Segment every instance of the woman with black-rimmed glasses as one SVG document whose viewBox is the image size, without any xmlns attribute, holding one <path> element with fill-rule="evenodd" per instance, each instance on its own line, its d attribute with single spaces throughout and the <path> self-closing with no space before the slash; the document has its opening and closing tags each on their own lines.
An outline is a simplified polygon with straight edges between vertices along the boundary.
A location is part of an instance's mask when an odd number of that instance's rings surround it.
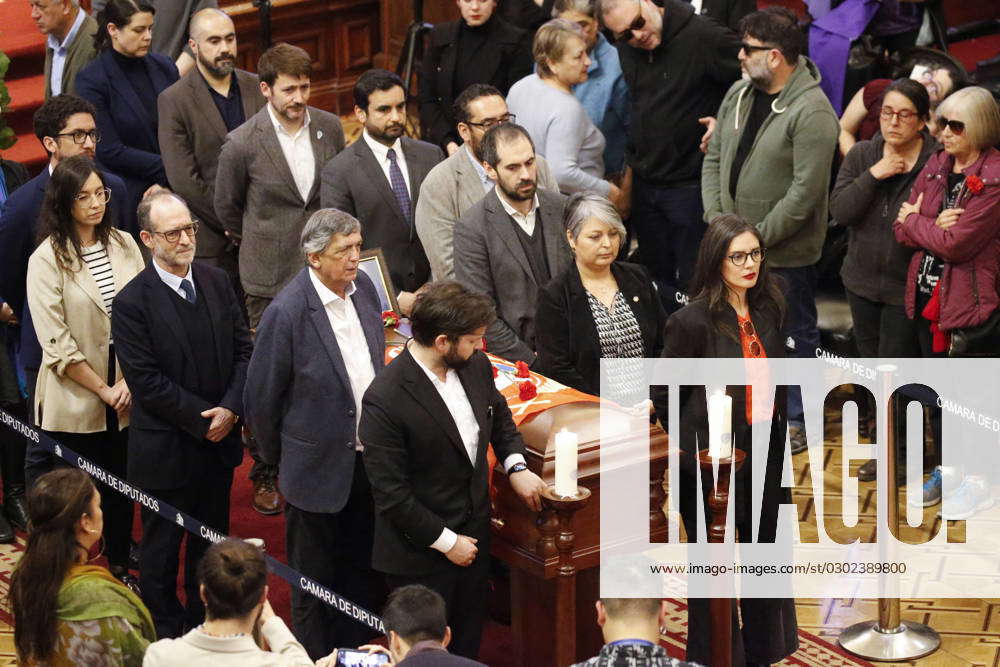
<svg viewBox="0 0 1000 667">
<path fill-rule="evenodd" d="M 737 215 L 725 214 L 712 219 L 702 239 L 690 291 L 693 300 L 668 318 L 665 328 L 663 358 L 728 358 L 761 359 L 786 356 L 782 326 L 786 308 L 777 277 L 768 270 L 762 237 L 756 227 Z M 736 531 L 739 542 L 775 542 L 779 504 L 792 502 L 787 488 L 780 487 L 787 419 L 784 392 L 778 394 L 769 413 L 761 402 L 746 401 L 748 390 L 731 386 L 733 446 L 747 453 L 747 462 L 734 476 L 733 487 Z M 792 598 L 744 598 L 739 600 L 740 616 L 733 605 L 733 665 L 774 664 L 798 649 L 795 604 Z M 679 509 L 689 542 L 694 542 L 700 529 L 703 541 L 708 529 L 703 520 L 699 529 L 696 448 L 708 442 L 707 413 L 705 393 L 685 390 L 680 396 L 680 440 Z M 709 600 L 689 598 L 687 660 L 708 665 L 710 656 Z M 752 449 L 751 424 L 770 430 L 771 440 L 766 460 L 759 528 L 755 534 L 751 520 L 756 511 L 752 496 Z M 667 395 L 654 389 L 654 408 L 662 424 L 667 425 Z M 704 504 L 713 487 L 711 476 L 701 475 Z M 760 371 L 759 367 L 747 366 L 750 373 Z"/>
<path fill-rule="evenodd" d="M 27 278 L 28 303 L 43 356 L 36 384 L 34 413 L 38 427 L 58 442 L 123 480 L 126 474 L 127 428 L 131 396 L 117 365 L 111 333 L 111 312 L 116 292 L 143 269 L 143 259 L 132 236 L 113 228 L 108 203 L 111 194 L 93 160 L 81 154 L 61 161 L 52 174 L 46 189 L 39 222 L 39 245 L 29 259 Z M 112 488 L 99 484 L 106 521 L 106 552 L 112 573 L 123 579 L 129 579 L 127 568 L 132 515 L 132 503 Z M 30 483 L 48 469 L 67 464 L 54 456 L 37 468 L 26 471 Z"/>
</svg>

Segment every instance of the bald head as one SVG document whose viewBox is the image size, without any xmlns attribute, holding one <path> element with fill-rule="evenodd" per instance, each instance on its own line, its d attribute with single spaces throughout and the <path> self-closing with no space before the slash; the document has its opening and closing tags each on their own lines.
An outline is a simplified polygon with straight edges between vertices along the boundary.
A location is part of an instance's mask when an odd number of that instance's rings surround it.
<svg viewBox="0 0 1000 667">
<path fill-rule="evenodd" d="M 196 57 L 197 67 L 207 79 L 221 79 L 227 77 L 234 70 L 237 51 L 235 28 L 232 20 L 224 11 L 214 8 L 206 8 L 197 12 L 192 16 L 189 26 L 189 44 Z"/>
</svg>

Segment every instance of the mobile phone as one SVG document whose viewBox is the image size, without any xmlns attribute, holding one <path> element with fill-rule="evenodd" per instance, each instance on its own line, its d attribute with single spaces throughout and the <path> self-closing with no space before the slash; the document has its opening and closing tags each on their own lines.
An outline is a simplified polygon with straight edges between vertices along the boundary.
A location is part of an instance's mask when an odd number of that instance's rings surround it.
<svg viewBox="0 0 1000 667">
<path fill-rule="evenodd" d="M 345 648 L 337 649 L 337 658 L 336 667 L 364 667 L 382 665 L 389 663 L 389 656 L 384 653 L 379 652 L 371 653 L 354 649 Z"/>
</svg>

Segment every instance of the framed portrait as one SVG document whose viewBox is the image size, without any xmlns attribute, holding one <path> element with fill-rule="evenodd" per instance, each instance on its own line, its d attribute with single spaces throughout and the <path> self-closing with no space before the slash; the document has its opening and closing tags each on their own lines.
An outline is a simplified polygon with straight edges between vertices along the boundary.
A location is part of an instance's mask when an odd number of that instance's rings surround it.
<svg viewBox="0 0 1000 667">
<path fill-rule="evenodd" d="M 371 280 L 375 287 L 382 311 L 391 310 L 399 314 L 399 307 L 395 296 L 395 292 L 384 256 L 380 248 L 374 248 L 363 251 L 360 256 L 359 270 L 364 272 Z"/>
</svg>

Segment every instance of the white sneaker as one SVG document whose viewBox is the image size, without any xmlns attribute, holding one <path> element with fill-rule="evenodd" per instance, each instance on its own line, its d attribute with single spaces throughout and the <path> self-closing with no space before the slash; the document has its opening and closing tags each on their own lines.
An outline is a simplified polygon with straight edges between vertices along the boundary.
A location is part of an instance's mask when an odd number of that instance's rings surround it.
<svg viewBox="0 0 1000 667">
<path fill-rule="evenodd" d="M 943 499 L 940 514 L 941 518 L 947 520 L 961 520 L 970 518 L 977 513 L 991 508 L 994 504 L 989 488 L 984 479 L 978 476 L 967 476 L 957 490 Z"/>
</svg>

